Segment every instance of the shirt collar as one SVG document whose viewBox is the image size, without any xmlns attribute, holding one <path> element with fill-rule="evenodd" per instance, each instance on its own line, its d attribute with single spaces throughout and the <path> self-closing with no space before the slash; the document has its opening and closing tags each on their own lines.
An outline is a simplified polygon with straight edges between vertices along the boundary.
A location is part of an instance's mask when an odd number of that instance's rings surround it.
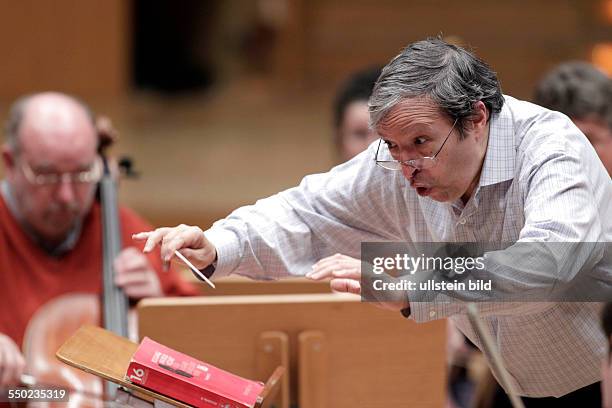
<svg viewBox="0 0 612 408">
<path fill-rule="evenodd" d="M 10 212 L 17 221 L 21 224 L 22 222 L 22 218 L 20 213 L 16 202 L 12 193 L 10 186 L 6 180 L 2 180 L 0 183 L 0 192 Z"/>
<path fill-rule="evenodd" d="M 515 169 L 516 149 L 512 116 L 507 99 L 500 113 L 491 115 L 488 143 L 480 179 L 478 186 L 481 187 L 496 184 L 505 181 L 513 179 L 515 174 Z"/>
</svg>

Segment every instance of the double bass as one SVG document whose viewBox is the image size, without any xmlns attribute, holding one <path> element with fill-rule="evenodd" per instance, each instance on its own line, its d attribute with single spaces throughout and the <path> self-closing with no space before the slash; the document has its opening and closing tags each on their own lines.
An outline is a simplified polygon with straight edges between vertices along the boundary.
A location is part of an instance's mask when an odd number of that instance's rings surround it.
<svg viewBox="0 0 612 408">
<path fill-rule="evenodd" d="M 128 337 L 128 300 L 122 289 L 114 284 L 114 273 L 113 262 L 121 250 L 121 230 L 117 200 L 117 181 L 121 173 L 129 177 L 135 175 L 131 167 L 131 161 L 126 158 L 116 162 L 107 156 L 106 151 L 117 139 L 117 134 L 108 118 L 102 117 L 95 122 L 99 138 L 98 149 L 103 165 L 103 173 L 98 186 L 97 197 L 100 203 L 102 228 L 102 296 L 81 293 L 67 294 L 56 298 L 39 308 L 28 324 L 25 334 L 22 348 L 28 372 L 22 379 L 23 384 L 48 388 L 60 387 L 69 389 L 70 399 L 68 407 L 90 407 L 97 408 L 114 399 L 116 392 L 116 385 L 109 382 L 103 383 L 99 378 L 68 366 L 58 361 L 54 355 L 62 344 L 81 326 L 87 324 L 99 325 L 101 321 L 103 327 L 123 337 Z"/>
</svg>

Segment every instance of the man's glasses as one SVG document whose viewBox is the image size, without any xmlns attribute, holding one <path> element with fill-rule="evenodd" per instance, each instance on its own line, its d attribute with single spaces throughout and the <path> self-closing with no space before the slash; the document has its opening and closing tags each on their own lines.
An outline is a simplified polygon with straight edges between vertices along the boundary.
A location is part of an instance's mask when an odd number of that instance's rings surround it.
<svg viewBox="0 0 612 408">
<path fill-rule="evenodd" d="M 85 171 L 75 172 L 53 173 L 36 173 L 26 161 L 21 161 L 21 167 L 26 179 L 30 184 L 38 186 L 55 186 L 65 182 L 72 184 L 92 184 L 97 182 L 100 180 L 102 173 L 101 161 L 97 160 L 92 164 L 91 168 Z"/>
<path fill-rule="evenodd" d="M 398 171 L 402 169 L 402 166 L 406 166 L 411 167 L 417 170 L 428 169 L 434 167 L 436 163 L 436 158 L 443 148 L 451 134 L 458 120 L 456 118 L 449 132 L 441 146 L 435 154 L 431 156 L 407 160 L 379 160 L 379 153 L 382 141 L 384 140 L 381 137 L 376 151 L 375 160 L 377 165 L 388 170 Z"/>
</svg>

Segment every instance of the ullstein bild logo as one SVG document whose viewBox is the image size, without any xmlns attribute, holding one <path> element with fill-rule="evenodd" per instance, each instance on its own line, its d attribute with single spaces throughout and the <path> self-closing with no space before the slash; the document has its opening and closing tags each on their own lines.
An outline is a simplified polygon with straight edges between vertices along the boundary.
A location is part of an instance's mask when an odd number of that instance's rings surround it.
<svg viewBox="0 0 612 408">
<path fill-rule="evenodd" d="M 372 288 L 376 291 L 462 291 L 484 291 L 484 290 L 488 291 L 492 290 L 492 284 L 491 280 L 484 281 L 480 280 L 467 280 L 466 282 L 462 282 L 455 280 L 451 282 L 442 281 L 440 282 L 431 279 L 424 282 L 417 282 L 402 280 L 401 279 L 389 282 L 382 279 L 376 279 L 372 281 Z"/>
</svg>

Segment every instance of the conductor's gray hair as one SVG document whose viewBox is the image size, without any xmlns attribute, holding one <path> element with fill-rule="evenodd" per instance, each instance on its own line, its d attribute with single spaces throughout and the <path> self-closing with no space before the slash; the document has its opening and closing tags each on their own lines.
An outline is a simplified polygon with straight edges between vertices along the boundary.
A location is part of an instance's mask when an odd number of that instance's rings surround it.
<svg viewBox="0 0 612 408">
<path fill-rule="evenodd" d="M 448 43 L 439 38 L 432 38 L 409 45 L 384 68 L 375 86 L 369 102 L 369 108 L 372 128 L 376 128 L 386 115 L 398 104 L 407 98 L 427 97 L 452 121 L 456 120 L 461 137 L 463 137 L 467 122 L 474 114 L 474 104 L 479 101 L 483 102 L 488 111 L 490 120 L 491 114 L 501 111 L 504 101 L 500 85 L 495 72 L 487 64 L 465 49 Z"/>
</svg>

